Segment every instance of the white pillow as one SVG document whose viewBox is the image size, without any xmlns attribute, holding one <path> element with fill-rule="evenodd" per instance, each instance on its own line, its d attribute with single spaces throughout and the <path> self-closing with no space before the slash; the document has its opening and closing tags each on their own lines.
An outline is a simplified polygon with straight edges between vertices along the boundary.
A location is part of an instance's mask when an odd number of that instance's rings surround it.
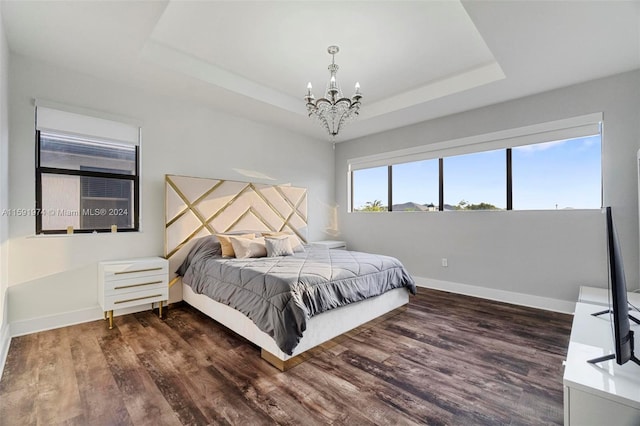
<svg viewBox="0 0 640 426">
<path fill-rule="evenodd" d="M 265 239 L 263 237 L 252 239 L 231 236 L 229 237 L 232 246 L 235 253 L 235 257 L 240 259 L 245 258 L 250 258 L 265 257 L 267 254 L 265 243 Z"/>
<path fill-rule="evenodd" d="M 216 234 L 216 236 L 220 242 L 222 251 L 222 257 L 235 257 L 235 253 L 232 245 L 230 239 L 231 234 Z M 255 236 L 255 234 L 246 233 L 248 234 L 237 234 L 233 236 L 248 239 L 253 239 Z"/>
</svg>

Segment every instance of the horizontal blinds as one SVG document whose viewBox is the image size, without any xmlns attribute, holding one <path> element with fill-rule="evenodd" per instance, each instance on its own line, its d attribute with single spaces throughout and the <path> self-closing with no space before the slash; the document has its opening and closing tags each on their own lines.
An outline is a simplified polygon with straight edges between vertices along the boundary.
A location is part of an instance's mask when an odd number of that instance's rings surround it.
<svg viewBox="0 0 640 426">
<path fill-rule="evenodd" d="M 502 131 L 489 134 L 430 144 L 412 148 L 373 155 L 349 160 L 350 171 L 356 170 L 452 156 L 499 149 L 503 149 L 526 145 L 584 137 L 599 134 L 602 120 L 602 113 L 594 113 L 589 115 Z"/>
<path fill-rule="evenodd" d="M 81 136 L 91 137 L 135 145 L 139 145 L 139 127 L 129 124 L 102 118 L 95 117 L 61 110 L 48 107 L 36 106 L 36 127 L 39 131 L 59 133 Z"/>
</svg>

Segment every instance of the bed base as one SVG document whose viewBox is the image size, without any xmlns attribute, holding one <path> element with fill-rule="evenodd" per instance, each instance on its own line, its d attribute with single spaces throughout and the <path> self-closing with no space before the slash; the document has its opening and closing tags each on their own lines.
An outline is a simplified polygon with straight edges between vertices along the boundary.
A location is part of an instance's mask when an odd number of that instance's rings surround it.
<svg viewBox="0 0 640 426">
<path fill-rule="evenodd" d="M 261 357 L 275 367 L 284 372 L 291 368 L 312 358 L 319 353 L 330 349 L 338 345 L 348 338 L 374 326 L 384 321 L 405 311 L 408 305 L 403 305 L 381 316 L 369 321 L 362 325 L 355 328 L 332 339 L 291 358 L 285 361 L 281 360 L 272 354 L 261 348 Z"/>
<path fill-rule="evenodd" d="M 404 288 L 394 289 L 382 295 L 331 310 L 315 316 L 307 322 L 307 330 L 292 355 L 288 355 L 281 351 L 272 338 L 261 330 L 246 316 L 233 308 L 215 301 L 206 296 L 194 293 L 190 286 L 183 284 L 183 300 L 205 314 L 261 348 L 261 357 L 280 370 L 284 371 L 297 365 L 312 357 L 316 353 L 312 349 L 324 344 L 327 349 L 326 343 L 343 334 L 375 319 L 383 320 L 398 313 L 397 309 L 407 304 L 409 300 L 409 292 Z"/>
</svg>

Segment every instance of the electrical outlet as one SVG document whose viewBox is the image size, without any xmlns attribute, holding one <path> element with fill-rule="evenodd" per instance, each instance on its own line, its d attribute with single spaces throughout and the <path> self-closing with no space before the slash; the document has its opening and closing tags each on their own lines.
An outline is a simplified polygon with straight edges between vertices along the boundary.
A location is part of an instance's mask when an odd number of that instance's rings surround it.
<svg viewBox="0 0 640 426">
<path fill-rule="evenodd" d="M 448 267 L 448 260 L 447 258 L 443 258 L 442 257 L 441 262 L 442 267 Z"/>
</svg>

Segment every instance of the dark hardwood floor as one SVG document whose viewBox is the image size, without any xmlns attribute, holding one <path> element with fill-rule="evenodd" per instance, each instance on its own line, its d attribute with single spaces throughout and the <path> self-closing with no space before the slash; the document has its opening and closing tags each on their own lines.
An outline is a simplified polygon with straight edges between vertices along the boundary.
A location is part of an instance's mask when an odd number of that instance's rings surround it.
<svg viewBox="0 0 640 426">
<path fill-rule="evenodd" d="M 263 361 L 257 348 L 187 305 L 172 306 L 164 322 L 149 312 L 116 317 L 113 331 L 99 321 L 13 338 L 0 387 L 0 425 L 108 425 L 305 424 L 339 424 L 524 425 L 563 424 L 562 361 L 566 355 L 572 316 L 559 314 L 420 288 L 405 311 L 361 327 L 318 350 L 313 358 L 283 373 Z"/>
</svg>

